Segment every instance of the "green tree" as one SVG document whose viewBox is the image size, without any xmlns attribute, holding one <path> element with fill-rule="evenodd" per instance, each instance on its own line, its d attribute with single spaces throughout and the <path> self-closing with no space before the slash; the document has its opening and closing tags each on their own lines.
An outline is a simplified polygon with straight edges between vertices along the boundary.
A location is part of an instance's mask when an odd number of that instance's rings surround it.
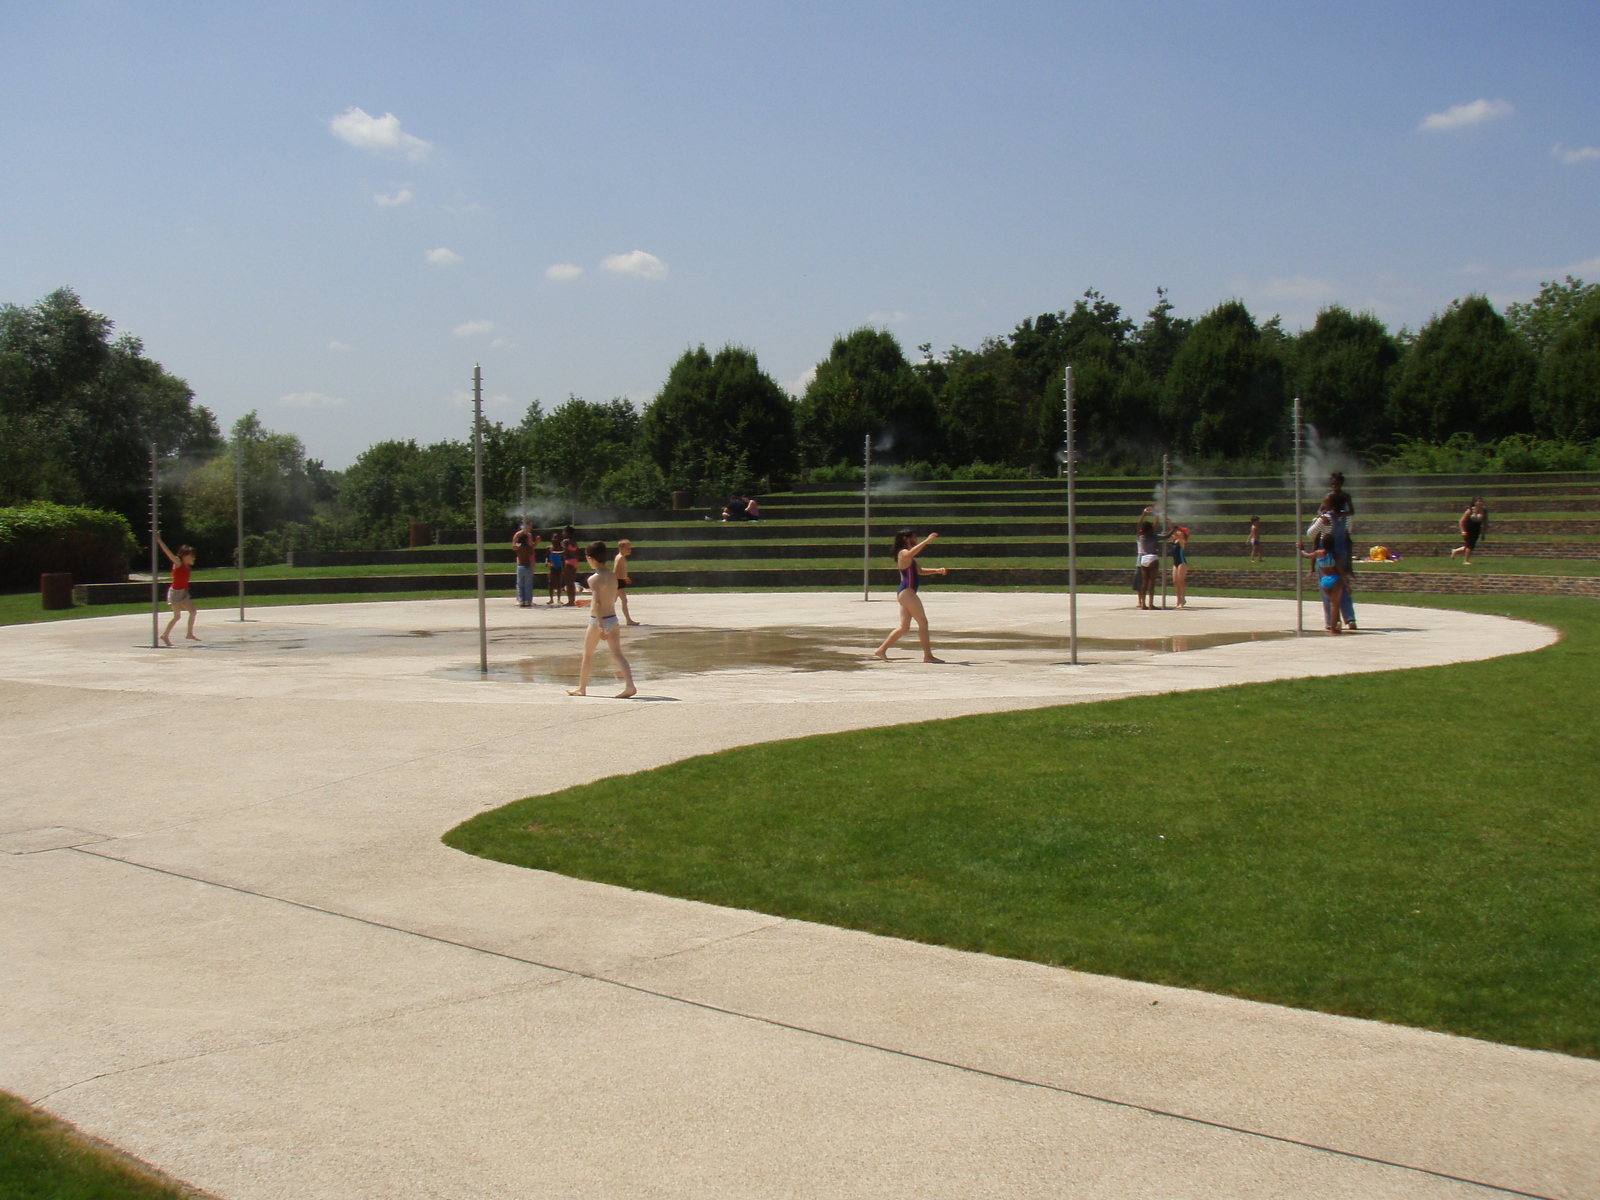
<svg viewBox="0 0 1600 1200">
<path fill-rule="evenodd" d="M 235 421 L 227 448 L 192 471 L 183 484 L 185 524 L 191 536 L 204 539 L 213 550 L 234 545 L 236 526 L 236 452 L 243 450 L 245 534 L 261 534 L 290 522 L 305 522 L 315 513 L 317 487 L 308 473 L 304 445 L 297 435 L 266 430 L 254 409 Z"/>
<path fill-rule="evenodd" d="M 1136 360 L 1156 389 L 1162 385 L 1194 323 L 1190 319 L 1173 317 L 1174 305 L 1169 301 L 1167 289 L 1157 287 L 1158 300 L 1133 338 L 1133 349 Z"/>
<path fill-rule="evenodd" d="M 1284 420 L 1285 408 L 1283 364 L 1244 305 L 1238 301 L 1226 301 L 1196 321 L 1178 349 L 1164 381 L 1161 404 L 1163 423 L 1175 446 L 1194 455 L 1241 457 L 1269 449 Z"/>
<path fill-rule="evenodd" d="M 756 354 L 747 349 L 727 345 L 712 357 L 702 346 L 684 353 L 673 366 L 662 389 L 643 414 L 638 444 L 676 489 L 713 494 L 727 490 L 746 490 L 762 475 L 781 475 L 796 466 L 794 404 L 780 386 L 760 368 Z"/>
<path fill-rule="evenodd" d="M 1543 354 L 1551 347 L 1566 329 L 1578 321 L 1593 304 L 1600 300 L 1600 284 L 1589 284 L 1568 274 L 1563 282 L 1549 281 L 1542 283 L 1539 294 L 1531 301 L 1514 303 L 1506 307 L 1505 320 L 1513 331 L 1522 336 L 1536 353 Z"/>
<path fill-rule="evenodd" d="M 400 544 L 406 523 L 414 521 L 446 525 L 464 525 L 472 522 L 474 493 L 472 448 L 467 442 L 445 441 L 420 448 L 414 440 L 378 442 L 364 451 L 345 472 L 340 493 L 340 510 L 375 542 Z"/>
<path fill-rule="evenodd" d="M 144 356 L 141 341 L 127 334 L 112 340 L 112 320 L 85 307 L 73 291 L 62 287 L 30 307 L 0 306 L 0 440 L 7 448 L 0 456 L 0 494 L 11 499 L 37 498 L 83 502 L 121 513 L 142 531 L 150 442 L 162 457 L 205 457 L 221 445 L 214 417 L 195 403 L 189 386 Z"/>
<path fill-rule="evenodd" d="M 892 461 L 926 460 L 937 452 L 939 437 L 939 410 L 926 378 L 909 364 L 896 338 L 886 330 L 863 327 L 835 340 L 827 359 L 818 364 L 816 375 L 807 387 L 796 417 L 802 449 L 810 466 L 859 461 L 865 437 L 871 437 L 881 445 L 880 453 Z"/>
<path fill-rule="evenodd" d="M 1596 295 L 1548 347 L 1539 366 L 1535 404 L 1535 415 L 1540 426 L 1555 437 L 1572 441 L 1600 438 L 1600 295 Z"/>
<path fill-rule="evenodd" d="M 1293 352 L 1296 382 L 1306 420 L 1325 434 L 1335 435 L 1354 447 L 1369 447 L 1383 437 L 1385 414 L 1401 356 L 1401 347 L 1379 319 L 1369 313 L 1355 314 L 1336 304 L 1320 311 L 1313 327 L 1296 340 Z"/>
<path fill-rule="evenodd" d="M 1455 302 L 1425 325 L 1403 360 L 1387 413 L 1389 427 L 1401 435 L 1441 441 L 1460 431 L 1483 439 L 1495 439 L 1531 429 L 1531 403 L 1538 361 L 1525 340 L 1513 331 L 1485 297 L 1476 295 Z"/>
<path fill-rule="evenodd" d="M 631 402 L 621 397 L 602 404 L 571 397 L 547 416 L 533 406 L 524 422 L 530 476 L 560 491 L 590 502 L 600 497 L 602 479 L 633 459 L 641 421 Z"/>
</svg>

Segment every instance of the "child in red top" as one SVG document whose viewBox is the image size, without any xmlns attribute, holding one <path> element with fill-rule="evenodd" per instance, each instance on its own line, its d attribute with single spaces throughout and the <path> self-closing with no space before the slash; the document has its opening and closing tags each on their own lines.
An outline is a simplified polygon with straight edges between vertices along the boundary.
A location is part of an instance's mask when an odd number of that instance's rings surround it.
<svg viewBox="0 0 1600 1200">
<path fill-rule="evenodd" d="M 190 588 L 190 578 L 195 559 L 195 551 L 188 545 L 180 546 L 175 554 L 157 534 L 157 542 L 172 564 L 171 582 L 167 598 L 173 615 L 162 635 L 164 645 L 171 646 L 170 635 L 184 611 L 188 614 L 186 637 L 190 640 L 201 641 L 193 632 L 197 611 L 191 599 Z"/>
</svg>

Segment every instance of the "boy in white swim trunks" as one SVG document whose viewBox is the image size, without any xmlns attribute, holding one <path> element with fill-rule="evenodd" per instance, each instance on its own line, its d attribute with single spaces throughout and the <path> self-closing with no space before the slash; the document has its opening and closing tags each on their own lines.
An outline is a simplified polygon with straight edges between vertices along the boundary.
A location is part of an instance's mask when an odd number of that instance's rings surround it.
<svg viewBox="0 0 1600 1200">
<path fill-rule="evenodd" d="M 619 621 L 615 613 L 618 590 L 616 573 L 606 564 L 608 551 L 604 542 L 596 541 L 587 545 L 585 553 L 589 566 L 595 571 L 587 583 L 592 596 L 588 627 L 584 645 L 578 688 L 567 691 L 569 695 L 585 697 L 598 642 L 603 638 L 610 649 L 614 665 L 624 682 L 624 688 L 615 698 L 628 698 L 637 694 L 629 663 L 622 652 L 618 627 Z"/>
</svg>

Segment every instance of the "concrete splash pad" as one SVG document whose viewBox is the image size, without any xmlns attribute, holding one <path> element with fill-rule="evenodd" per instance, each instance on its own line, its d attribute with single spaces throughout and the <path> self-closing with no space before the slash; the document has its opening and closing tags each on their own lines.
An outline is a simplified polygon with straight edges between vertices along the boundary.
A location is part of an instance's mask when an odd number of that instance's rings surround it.
<svg viewBox="0 0 1600 1200">
<path fill-rule="evenodd" d="M 258 609 L 246 625 L 202 613 L 203 646 L 151 651 L 148 618 L 108 618 L 0 630 L 3 741 L 0 1083 L 175 1174 L 227 1197 L 1338 1195 L 1482 1195 L 1482 1184 L 1547 1196 L 1600 1195 L 1600 1063 L 968 954 L 611 888 L 471 859 L 437 842 L 444 828 L 508 799 L 752 741 L 929 718 L 1185 688 L 1446 662 L 1536 649 L 1554 635 L 1538 626 L 1469 614 L 1367 605 L 1359 636 L 1290 640 L 1292 603 L 1205 598 L 1189 612 L 1137 613 L 1123 596 L 1083 598 L 1084 666 L 1064 667 L 1065 599 L 1059 595 L 930 593 L 942 666 L 862 660 L 894 618 L 894 605 L 834 594 L 650 596 L 632 602 L 647 627 L 626 632 L 647 703 L 570 699 L 561 692 L 587 613 L 491 603 L 491 677 L 478 679 L 472 600 Z M 593 692 L 611 684 L 603 651 Z"/>
</svg>

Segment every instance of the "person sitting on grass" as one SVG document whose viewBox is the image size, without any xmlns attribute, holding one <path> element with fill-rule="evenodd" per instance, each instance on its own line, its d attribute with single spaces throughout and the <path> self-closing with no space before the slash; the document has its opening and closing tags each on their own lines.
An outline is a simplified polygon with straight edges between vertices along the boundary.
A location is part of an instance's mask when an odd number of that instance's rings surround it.
<svg viewBox="0 0 1600 1200">
<path fill-rule="evenodd" d="M 618 592 L 616 575 L 607 564 L 607 547 L 603 541 L 594 541 L 588 545 L 585 552 L 588 563 L 594 572 L 588 580 L 588 588 L 593 598 L 583 650 L 578 688 L 567 690 L 571 696 L 586 696 L 596 648 L 603 637 L 611 652 L 614 666 L 625 687 L 615 698 L 629 698 L 637 694 L 629 663 L 622 651 L 615 608 Z"/>
<path fill-rule="evenodd" d="M 160 548 L 167 556 L 172 565 L 171 579 L 167 599 L 173 614 L 162 635 L 161 641 L 171 648 L 170 634 L 184 612 L 188 615 L 186 634 L 188 640 L 201 641 L 194 632 L 197 610 L 191 598 L 190 578 L 196 555 L 192 547 L 181 545 L 176 553 L 167 547 L 158 532 L 157 541 Z"/>
</svg>

